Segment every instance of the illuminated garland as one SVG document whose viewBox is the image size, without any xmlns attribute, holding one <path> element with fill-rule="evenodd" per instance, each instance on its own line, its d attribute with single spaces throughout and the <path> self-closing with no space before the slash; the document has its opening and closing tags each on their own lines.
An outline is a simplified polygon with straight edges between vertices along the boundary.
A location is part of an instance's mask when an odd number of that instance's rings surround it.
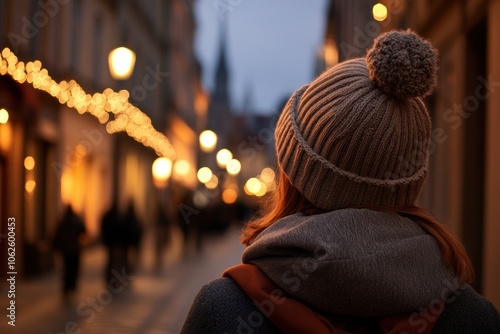
<svg viewBox="0 0 500 334">
<path fill-rule="evenodd" d="M 128 101 L 129 93 L 126 89 L 116 92 L 109 88 L 105 89 L 103 93 L 87 94 L 75 80 L 57 82 L 52 79 L 39 60 L 25 63 L 19 61 L 16 55 L 7 48 L 4 48 L 0 56 L 0 75 L 8 74 L 16 81 L 20 83 L 28 82 L 35 88 L 46 92 L 57 98 L 60 103 L 77 110 L 80 114 L 89 113 L 98 119 L 101 124 L 106 124 L 106 131 L 111 134 L 123 131 L 140 143 L 155 150 L 158 155 L 171 159 L 175 159 L 175 151 L 168 139 L 164 134 L 155 130 L 151 123 L 151 119 L 138 108 Z M 110 121 L 109 112 L 114 113 L 114 120 Z"/>
</svg>

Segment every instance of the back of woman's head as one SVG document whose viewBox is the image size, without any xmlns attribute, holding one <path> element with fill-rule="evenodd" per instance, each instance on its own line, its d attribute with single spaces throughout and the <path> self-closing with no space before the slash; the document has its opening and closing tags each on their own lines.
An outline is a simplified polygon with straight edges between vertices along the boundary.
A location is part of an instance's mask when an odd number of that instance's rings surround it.
<svg viewBox="0 0 500 334">
<path fill-rule="evenodd" d="M 275 133 L 277 158 L 280 174 L 279 185 L 262 216 L 249 223 L 242 237 L 244 243 L 249 244 L 259 233 L 279 219 L 294 213 L 314 214 L 346 208 L 367 208 L 384 211 L 391 211 L 412 219 L 435 238 L 440 247 L 444 262 L 464 281 L 471 281 L 473 272 L 470 261 L 461 243 L 431 216 L 415 205 L 427 175 L 431 132 L 431 121 L 422 98 L 432 93 L 436 84 L 437 52 L 428 41 L 409 31 L 392 31 L 378 36 L 366 57 L 349 60 L 326 71 L 313 81 L 297 90 L 289 100 L 279 118 Z"/>
<path fill-rule="evenodd" d="M 431 121 L 422 98 L 432 92 L 436 82 L 437 52 L 430 43 L 409 31 L 392 31 L 378 37 L 365 58 L 351 59 L 329 69 L 310 83 L 299 88 L 289 100 L 279 118 L 275 132 L 277 159 L 279 165 L 290 181 L 311 203 L 324 210 L 332 210 L 355 206 L 359 207 L 372 206 L 407 207 L 413 205 L 421 190 L 427 174 L 428 162 L 428 150 L 431 134 Z"/>
</svg>

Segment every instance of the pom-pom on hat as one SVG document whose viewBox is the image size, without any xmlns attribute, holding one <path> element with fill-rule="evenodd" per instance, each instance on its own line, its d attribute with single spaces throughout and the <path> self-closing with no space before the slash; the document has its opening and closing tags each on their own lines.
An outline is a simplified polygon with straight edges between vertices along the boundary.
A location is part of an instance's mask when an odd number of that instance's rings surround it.
<svg viewBox="0 0 500 334">
<path fill-rule="evenodd" d="M 298 89 L 289 100 L 279 118 L 275 134 L 278 163 L 290 181 L 311 203 L 325 210 L 332 210 L 349 207 L 407 207 L 413 205 L 421 190 L 427 174 L 431 123 L 427 110 L 421 98 L 430 94 L 436 85 L 437 52 L 432 45 L 411 31 L 392 31 L 379 36 L 365 58 L 358 58 L 346 61 L 326 71 L 309 84 Z"/>
</svg>

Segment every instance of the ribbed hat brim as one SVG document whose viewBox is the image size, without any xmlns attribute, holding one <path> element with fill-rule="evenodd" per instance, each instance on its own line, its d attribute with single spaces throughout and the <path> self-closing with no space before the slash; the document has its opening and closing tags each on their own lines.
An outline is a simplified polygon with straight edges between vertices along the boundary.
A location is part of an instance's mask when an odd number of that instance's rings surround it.
<svg viewBox="0 0 500 334">
<path fill-rule="evenodd" d="M 421 190 L 427 174 L 427 159 L 413 175 L 401 178 L 397 177 L 384 179 L 379 179 L 362 176 L 339 168 L 334 164 L 317 153 L 311 148 L 303 137 L 297 123 L 297 114 L 302 95 L 308 87 L 307 85 L 297 90 L 288 102 L 279 118 L 275 133 L 278 164 L 292 183 L 311 203 L 324 210 L 333 210 L 350 207 L 407 207 L 413 205 Z"/>
</svg>

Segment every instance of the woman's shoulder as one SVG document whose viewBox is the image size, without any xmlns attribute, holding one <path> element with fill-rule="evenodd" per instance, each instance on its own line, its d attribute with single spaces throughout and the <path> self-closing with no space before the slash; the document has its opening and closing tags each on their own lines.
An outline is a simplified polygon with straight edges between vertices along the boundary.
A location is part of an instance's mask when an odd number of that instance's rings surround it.
<svg viewBox="0 0 500 334">
<path fill-rule="evenodd" d="M 471 286 L 465 284 L 446 299 L 444 306 L 444 310 L 439 317 L 434 328 L 432 333 L 500 333 L 500 316 L 493 304 L 476 292 Z"/>
<path fill-rule="evenodd" d="M 194 333 L 236 333 L 240 332 L 265 333 L 279 333 L 279 331 L 272 323 L 254 304 L 232 278 L 226 277 L 217 279 L 204 286 L 197 295 L 188 315 L 181 333 L 185 334 Z M 440 315 L 432 331 L 433 334 L 448 333 L 500 333 L 500 317 L 498 312 L 492 304 L 468 285 L 464 285 L 449 296 L 445 302 L 443 311 Z"/>
<path fill-rule="evenodd" d="M 194 333 L 237 333 L 241 332 L 250 333 L 279 333 L 270 320 L 262 314 L 249 298 L 240 288 L 235 281 L 228 277 L 217 279 L 202 287 L 195 299 L 184 324 L 181 334 Z"/>
</svg>

